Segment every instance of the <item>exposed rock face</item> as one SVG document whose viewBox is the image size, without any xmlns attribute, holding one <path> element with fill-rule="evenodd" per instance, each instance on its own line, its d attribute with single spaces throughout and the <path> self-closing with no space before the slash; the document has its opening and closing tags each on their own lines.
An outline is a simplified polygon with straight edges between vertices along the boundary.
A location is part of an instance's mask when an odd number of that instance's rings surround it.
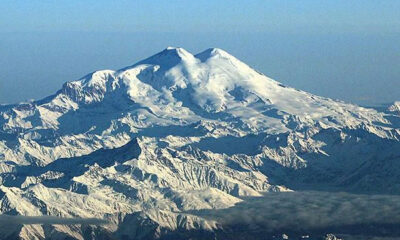
<svg viewBox="0 0 400 240">
<path fill-rule="evenodd" d="M 3 214 L 37 215 L 107 219 L 111 224 L 100 226 L 55 225 L 51 226 L 25 225 L 11 231 L 4 237 L 17 236 L 26 239 L 50 237 L 62 239 L 66 236 L 79 239 L 89 236 L 135 236 L 131 238 L 159 238 L 172 231 L 213 231 L 219 228 L 218 223 L 181 213 L 188 210 L 230 207 L 241 201 L 241 196 L 259 196 L 261 192 L 278 191 L 333 189 L 356 192 L 400 193 L 400 116 L 320 97 L 285 86 L 259 73 L 221 49 L 209 49 L 195 56 L 181 48 L 168 48 L 163 51 L 134 65 L 117 71 L 107 70 L 94 72 L 79 80 L 66 83 L 56 94 L 35 102 L 0 106 L 0 170 L 1 192 L 0 209 Z M 389 110 L 395 112 L 399 110 L 398 104 Z"/>
</svg>

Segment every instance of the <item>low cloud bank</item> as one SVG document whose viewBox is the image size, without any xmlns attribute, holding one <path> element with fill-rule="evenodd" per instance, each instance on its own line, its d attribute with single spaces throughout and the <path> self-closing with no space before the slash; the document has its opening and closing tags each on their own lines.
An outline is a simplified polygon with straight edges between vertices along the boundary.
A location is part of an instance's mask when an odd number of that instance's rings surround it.
<svg viewBox="0 0 400 240">
<path fill-rule="evenodd" d="M 257 197 L 247 198 L 242 202 L 230 208 L 225 209 L 192 211 L 186 212 L 194 215 L 219 222 L 223 227 L 227 227 L 239 229 L 252 229 L 258 231 L 273 233 L 283 232 L 299 234 L 310 233 L 321 233 L 328 232 L 348 234 L 358 234 L 376 236 L 390 235 L 391 236 L 400 236 L 400 196 L 384 195 L 360 195 L 345 193 L 307 192 L 288 192 L 284 193 L 268 193 L 261 197 Z"/>
<path fill-rule="evenodd" d="M 61 225 L 74 225 L 79 224 L 96 225 L 100 225 L 105 224 L 108 222 L 107 221 L 99 219 L 93 218 L 62 218 L 51 216 L 36 216 L 6 215 L 0 215 L 0 225 L 3 224 L 13 224 L 17 225 L 22 224 L 20 225 L 27 224 L 38 224 Z"/>
</svg>

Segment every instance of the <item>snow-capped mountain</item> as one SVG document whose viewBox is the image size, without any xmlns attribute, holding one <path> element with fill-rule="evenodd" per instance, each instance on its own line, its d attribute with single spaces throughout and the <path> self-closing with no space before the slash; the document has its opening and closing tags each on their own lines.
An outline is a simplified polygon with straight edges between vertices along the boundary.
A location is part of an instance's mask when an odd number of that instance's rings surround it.
<svg viewBox="0 0 400 240">
<path fill-rule="evenodd" d="M 400 118 L 398 104 L 383 112 L 321 97 L 283 85 L 263 75 L 221 49 L 209 49 L 195 55 L 181 48 L 170 47 L 129 67 L 118 70 L 104 70 L 91 73 L 79 80 L 65 83 L 60 91 L 44 99 L 27 103 L 0 106 L 0 205 L 2 214 L 37 216 L 44 215 L 106 219 L 110 224 L 98 226 L 55 225 L 51 226 L 25 225 L 11 231 L 8 236 L 18 236 L 24 239 L 51 237 L 61 239 L 68 237 L 79 239 L 100 236 L 140 238 L 156 238 L 176 230 L 207 230 L 218 229 L 218 223 L 180 212 L 189 210 L 227 208 L 241 201 L 241 196 L 259 196 L 263 192 L 332 189 L 354 192 L 400 193 Z"/>
<path fill-rule="evenodd" d="M 391 105 L 388 107 L 388 111 L 392 112 L 396 114 L 400 115 L 400 101 L 397 101 L 395 102 Z"/>
</svg>

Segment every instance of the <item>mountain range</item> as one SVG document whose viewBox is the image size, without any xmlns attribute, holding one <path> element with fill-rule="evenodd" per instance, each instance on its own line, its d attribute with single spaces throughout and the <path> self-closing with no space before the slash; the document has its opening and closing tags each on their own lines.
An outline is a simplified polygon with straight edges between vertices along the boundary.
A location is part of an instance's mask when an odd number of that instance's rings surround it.
<svg viewBox="0 0 400 240">
<path fill-rule="evenodd" d="M 0 229 L 4 238 L 39 239 L 47 238 L 56 239 L 129 239 L 186 238 L 194 230 L 200 239 L 222 229 L 218 222 L 187 213 L 191 211 L 229 208 L 249 197 L 257 197 L 269 192 L 314 191 L 348 192 L 356 194 L 400 194 L 400 103 L 396 102 L 383 110 L 363 107 L 318 96 L 286 86 L 260 73 L 221 49 L 213 48 L 194 55 L 182 48 L 169 47 L 155 55 L 119 70 L 102 70 L 91 73 L 78 80 L 65 83 L 58 92 L 41 100 L 9 105 L 0 105 L 0 208 L 3 215 L 44 216 L 106 220 L 108 224 L 98 225 L 87 224 L 75 225 L 15 225 L 0 224 Z M 182 235 L 172 235 L 175 231 Z"/>
</svg>

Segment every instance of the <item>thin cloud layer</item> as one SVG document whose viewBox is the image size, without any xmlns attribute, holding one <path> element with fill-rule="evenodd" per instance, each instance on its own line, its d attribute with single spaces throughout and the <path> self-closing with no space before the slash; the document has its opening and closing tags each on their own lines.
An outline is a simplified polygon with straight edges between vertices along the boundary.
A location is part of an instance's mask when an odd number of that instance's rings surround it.
<svg viewBox="0 0 400 240">
<path fill-rule="evenodd" d="M 98 225 L 107 224 L 107 221 L 101 219 L 91 218 L 62 218 L 51 216 L 25 216 L 15 215 L 17 216 L 11 215 L 0 215 L 0 225 L 3 224 L 13 224 L 17 225 L 22 224 L 20 225 L 29 224 L 38 224 L 61 225 L 74 225 L 79 224 Z"/>
<path fill-rule="evenodd" d="M 304 192 L 289 192 L 285 193 L 269 193 L 261 197 L 247 198 L 242 202 L 230 208 L 217 210 L 209 210 L 191 211 L 190 213 L 211 220 L 215 220 L 224 227 L 247 226 L 248 229 L 262 229 L 262 231 L 271 233 L 284 232 L 300 234 L 309 233 L 320 233 L 329 232 L 349 234 L 356 234 L 371 235 L 375 236 L 384 235 L 400 236 L 400 196 L 382 195 L 358 195 L 346 193 Z"/>
</svg>

